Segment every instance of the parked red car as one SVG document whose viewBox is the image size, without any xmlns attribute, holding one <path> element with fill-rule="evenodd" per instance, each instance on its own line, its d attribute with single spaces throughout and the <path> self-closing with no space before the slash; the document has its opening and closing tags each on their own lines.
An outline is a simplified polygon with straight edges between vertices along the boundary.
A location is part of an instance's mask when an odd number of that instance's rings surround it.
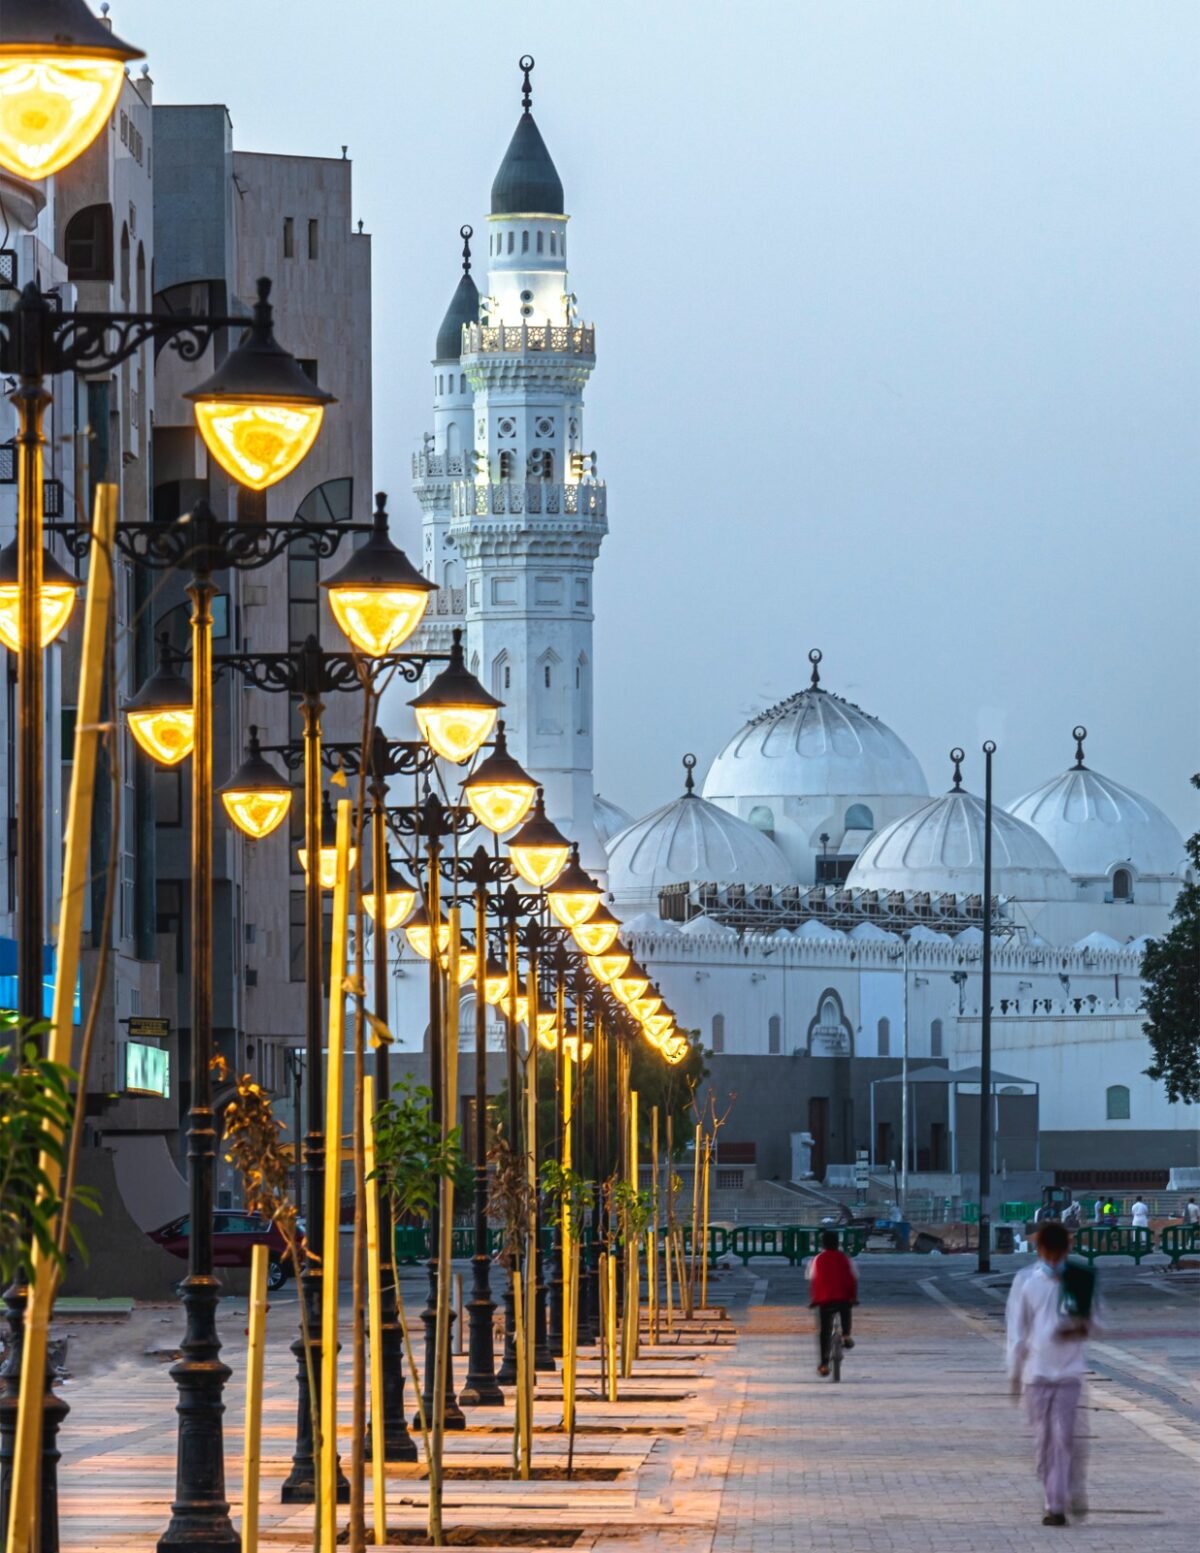
<svg viewBox="0 0 1200 1553">
<path fill-rule="evenodd" d="M 285 1239 L 276 1225 L 260 1215 L 240 1210 L 214 1210 L 213 1233 L 213 1267 L 250 1267 L 253 1246 L 265 1243 L 269 1250 L 268 1286 L 271 1290 L 281 1289 L 293 1270 Z M 189 1216 L 183 1216 L 150 1233 L 150 1238 L 178 1257 L 187 1258 L 189 1250 Z"/>
</svg>

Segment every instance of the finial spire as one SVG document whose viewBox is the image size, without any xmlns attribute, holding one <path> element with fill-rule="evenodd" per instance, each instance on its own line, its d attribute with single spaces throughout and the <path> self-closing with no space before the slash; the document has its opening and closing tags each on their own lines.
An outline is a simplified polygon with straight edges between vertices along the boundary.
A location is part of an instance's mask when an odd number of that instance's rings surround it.
<svg viewBox="0 0 1200 1553">
<path fill-rule="evenodd" d="M 819 690 L 820 682 L 819 664 L 822 660 L 823 655 L 820 649 L 814 648 L 808 653 L 808 658 L 812 666 L 810 684 L 810 688 Z"/>
<path fill-rule="evenodd" d="M 953 763 L 953 792 L 962 792 L 962 763 L 965 758 L 965 751 L 959 747 L 954 747 L 950 752 L 950 758 Z"/>
<path fill-rule="evenodd" d="M 696 764 L 695 754 L 689 753 L 683 757 L 683 764 L 685 771 L 685 796 L 690 797 L 694 796 L 694 779 L 692 774 Z"/>
<path fill-rule="evenodd" d="M 1088 731 L 1084 725 L 1077 725 L 1072 731 L 1072 737 L 1076 740 L 1075 769 L 1080 770 L 1087 769 L 1084 760 L 1084 744 Z"/>
<path fill-rule="evenodd" d="M 530 76 L 535 64 L 533 56 L 525 54 L 519 61 L 519 68 L 523 72 L 522 103 L 524 112 L 529 113 L 531 109 L 531 95 L 532 91 Z"/>
<path fill-rule="evenodd" d="M 469 274 L 471 269 L 471 257 L 470 240 L 473 235 L 473 227 L 465 223 L 460 229 L 460 235 L 463 240 L 462 261 L 462 267 L 464 274 Z"/>
</svg>

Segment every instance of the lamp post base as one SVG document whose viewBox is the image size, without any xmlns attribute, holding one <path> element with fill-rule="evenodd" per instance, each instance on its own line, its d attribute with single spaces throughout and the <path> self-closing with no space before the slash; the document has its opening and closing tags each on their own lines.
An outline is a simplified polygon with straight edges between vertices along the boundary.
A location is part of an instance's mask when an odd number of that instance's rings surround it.
<svg viewBox="0 0 1200 1553">
<path fill-rule="evenodd" d="M 502 1387 L 516 1385 L 518 1380 L 516 1357 L 515 1311 L 513 1289 L 513 1271 L 510 1265 L 508 1269 L 508 1279 L 503 1296 L 504 1316 L 504 1340 L 502 1360 L 497 1377 L 498 1384 Z"/>
<path fill-rule="evenodd" d="M 496 1305 L 490 1295 L 490 1257 L 484 1255 L 474 1257 L 474 1285 L 472 1298 L 468 1304 L 469 1334 L 468 1368 L 465 1383 L 460 1393 L 460 1402 L 470 1406 L 493 1407 L 503 1405 L 504 1397 L 495 1375 L 493 1321 Z"/>
<path fill-rule="evenodd" d="M 302 1334 L 292 1342 L 291 1351 L 297 1360 L 298 1388 L 296 1441 L 291 1470 L 281 1487 L 280 1502 L 286 1504 L 309 1504 L 315 1502 L 317 1487 L 317 1468 L 314 1445 L 313 1420 L 304 1340 Z M 320 1341 L 309 1344 L 314 1381 L 319 1391 L 322 1359 Z M 337 1503 L 348 1503 L 350 1496 L 350 1485 L 341 1470 L 339 1462 L 337 1473 Z M 310 1291 L 306 1289 L 301 1297 L 306 1297 Z M 310 1331 L 312 1318 L 310 1311 Z"/>
<path fill-rule="evenodd" d="M 24 1313 L 27 1301 L 27 1289 L 14 1285 L 5 1294 L 10 1334 L 9 1350 L 0 1373 L 0 1527 L 7 1530 L 23 1349 Z M 69 1406 L 53 1390 L 54 1375 L 47 1360 L 43 1397 L 42 1447 L 39 1515 L 40 1553 L 59 1553 L 58 1494 L 57 1469 L 61 1454 L 57 1447 L 57 1438 L 62 1422 L 70 1411 Z"/>
</svg>

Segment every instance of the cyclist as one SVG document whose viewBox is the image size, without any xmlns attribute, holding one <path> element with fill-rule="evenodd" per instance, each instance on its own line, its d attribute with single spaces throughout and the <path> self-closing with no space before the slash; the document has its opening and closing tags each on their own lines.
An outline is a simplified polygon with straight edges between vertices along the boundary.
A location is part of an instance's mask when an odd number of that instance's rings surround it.
<svg viewBox="0 0 1200 1553">
<path fill-rule="evenodd" d="M 819 1375 L 828 1376 L 834 1317 L 840 1318 L 844 1349 L 849 1350 L 855 1346 L 851 1334 L 851 1310 L 857 1302 L 857 1277 L 853 1262 L 838 1246 L 838 1236 L 834 1230 L 825 1230 L 821 1237 L 821 1251 L 807 1263 L 806 1275 L 810 1283 L 810 1307 L 818 1311 L 820 1351 Z"/>
</svg>

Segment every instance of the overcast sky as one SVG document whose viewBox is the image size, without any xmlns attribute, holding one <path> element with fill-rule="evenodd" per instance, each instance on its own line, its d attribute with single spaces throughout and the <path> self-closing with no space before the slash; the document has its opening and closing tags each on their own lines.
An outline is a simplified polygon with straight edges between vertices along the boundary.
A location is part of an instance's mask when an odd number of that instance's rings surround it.
<svg viewBox="0 0 1200 1553">
<path fill-rule="evenodd" d="M 415 552 L 419 510 L 409 494 L 409 455 L 430 423 L 428 358 L 458 271 L 458 225 L 483 227 L 491 181 L 519 113 L 518 55 L 536 55 L 534 112 L 562 177 L 572 221 L 572 286 L 598 334 L 586 433 L 609 487 L 609 527 L 596 582 L 597 787 L 636 815 L 676 794 L 684 750 L 707 763 L 747 716 L 807 683 L 807 649 L 822 647 L 824 683 L 890 723 L 920 756 L 934 792 L 949 785 L 948 747 L 968 747 L 968 785 L 981 787 L 980 740 L 998 739 L 997 794 L 1008 800 L 1070 762 L 1072 724 L 1089 725 L 1089 763 L 1153 797 L 1187 831 L 1196 827 L 1186 777 L 1200 765 L 1196 739 L 1200 201 L 1200 9 L 1190 0 L 814 0 L 587 0 L 507 6 L 471 0 L 114 0 L 116 30 L 147 49 L 159 102 L 226 101 L 240 149 L 353 156 L 356 212 L 374 238 L 376 486 L 390 490 Z"/>
</svg>

